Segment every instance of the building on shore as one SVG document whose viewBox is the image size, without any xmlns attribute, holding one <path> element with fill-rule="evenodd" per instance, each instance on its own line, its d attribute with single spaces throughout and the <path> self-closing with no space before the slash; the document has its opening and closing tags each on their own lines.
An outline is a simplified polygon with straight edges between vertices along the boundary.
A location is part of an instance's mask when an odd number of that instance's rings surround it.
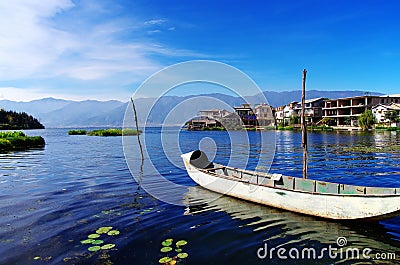
<svg viewBox="0 0 400 265">
<path fill-rule="evenodd" d="M 210 110 L 200 110 L 197 118 L 193 119 L 189 122 L 188 129 L 191 130 L 200 130 L 206 128 L 216 127 L 220 127 L 222 126 L 221 121 L 222 123 L 223 118 L 232 113 L 224 109 L 212 109 Z"/>
<path fill-rule="evenodd" d="M 264 103 L 262 104 L 257 104 L 253 109 L 250 104 L 243 104 L 238 107 L 234 107 L 234 112 L 232 113 L 224 109 L 200 110 L 198 116 L 190 121 L 188 125 L 188 130 L 200 130 L 208 128 L 217 127 L 224 127 L 227 129 L 237 129 L 245 127 L 246 128 L 255 128 L 259 126 L 263 127 L 270 126 L 275 126 L 275 121 L 272 109 L 270 105 Z"/>
<path fill-rule="evenodd" d="M 387 124 L 391 122 L 390 120 L 386 118 L 386 114 L 391 111 L 395 111 L 396 112 L 398 117 L 400 117 L 400 104 L 392 102 L 388 105 L 382 104 L 381 103 L 372 107 L 372 112 L 376 119 L 378 123 Z"/>
<path fill-rule="evenodd" d="M 374 96 L 366 95 L 364 96 L 351 97 L 345 98 L 341 98 L 329 100 L 325 100 L 325 106 L 323 109 L 324 113 L 323 118 L 332 119 L 334 124 L 339 127 L 342 126 L 355 126 L 359 116 L 367 110 L 371 110 L 373 106 L 380 104 L 384 105 L 385 104 L 389 105 L 391 103 L 400 103 L 400 95 Z"/>
<path fill-rule="evenodd" d="M 270 126 L 275 126 L 275 121 L 272 107 L 269 105 L 265 103 L 261 104 L 259 104 L 255 106 L 254 110 L 257 120 L 258 126 L 263 126 L 261 127 Z"/>
<path fill-rule="evenodd" d="M 257 119 L 257 117 L 250 104 L 245 103 L 238 107 L 234 107 L 234 109 L 236 113 L 241 119 L 245 127 L 254 127 L 258 126 Z"/>
<path fill-rule="evenodd" d="M 305 100 L 305 117 L 308 123 L 315 124 L 319 122 L 322 119 L 323 115 L 323 109 L 325 105 L 325 99 L 321 97 L 317 98 Z M 302 106 L 301 102 L 300 102 L 295 105 L 294 110 L 295 111 L 297 116 L 301 116 Z"/>
</svg>

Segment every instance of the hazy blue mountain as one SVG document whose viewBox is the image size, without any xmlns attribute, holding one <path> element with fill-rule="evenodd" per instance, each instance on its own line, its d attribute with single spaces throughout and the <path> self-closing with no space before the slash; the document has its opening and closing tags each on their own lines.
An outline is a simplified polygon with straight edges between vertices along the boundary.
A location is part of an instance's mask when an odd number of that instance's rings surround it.
<svg viewBox="0 0 400 265">
<path fill-rule="evenodd" d="M 123 122 L 124 114 L 128 107 L 128 115 L 133 115 L 130 102 L 123 102 L 114 100 L 108 101 L 98 101 L 94 100 L 76 101 L 48 98 L 38 100 L 34 100 L 29 102 L 17 102 L 6 100 L 0 100 L 0 108 L 21 112 L 23 111 L 36 117 L 48 128 L 55 127 L 75 127 L 108 126 L 121 127 Z M 192 96 L 165 96 L 156 101 L 154 98 L 147 98 L 137 99 L 135 103 L 138 115 L 138 120 L 140 125 L 144 124 L 157 126 L 162 124 L 173 125 L 179 125 L 192 118 L 198 114 L 199 110 L 203 110 L 215 108 L 224 108 L 228 110 L 234 106 L 238 106 L 244 102 L 242 98 L 217 93 Z M 271 106 L 279 106 L 284 105 L 292 101 L 299 101 L 301 98 L 301 90 L 279 92 L 265 91 L 264 94 Z M 307 99 L 320 97 L 329 98 L 337 98 L 366 95 L 364 91 L 327 91 L 309 90 L 307 93 Z M 260 94 L 250 97 L 251 102 L 256 102 L 263 103 Z"/>
<path fill-rule="evenodd" d="M 0 107 L 7 110 L 11 110 L 19 112 L 26 112 L 31 114 L 35 114 L 35 116 L 39 116 L 36 114 L 47 113 L 62 108 L 67 105 L 74 101 L 60 99 L 50 98 L 42 98 L 44 99 L 35 100 L 28 102 L 18 102 L 7 100 L 0 100 Z"/>
</svg>

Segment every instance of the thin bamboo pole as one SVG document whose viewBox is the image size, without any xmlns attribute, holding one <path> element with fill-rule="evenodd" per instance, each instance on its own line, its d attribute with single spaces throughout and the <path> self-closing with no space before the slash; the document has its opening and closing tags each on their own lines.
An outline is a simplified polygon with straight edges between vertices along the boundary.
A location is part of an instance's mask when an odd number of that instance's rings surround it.
<svg viewBox="0 0 400 265">
<path fill-rule="evenodd" d="M 136 109 L 132 96 L 131 99 L 134 114 L 135 124 L 136 122 L 137 137 L 140 150 L 142 162 L 142 166 L 143 165 L 144 159 L 143 151 L 140 139 L 140 137 L 138 123 Z"/>
<path fill-rule="evenodd" d="M 308 158 L 307 137 L 307 129 L 305 117 L 305 93 L 306 87 L 305 89 L 306 80 L 306 76 L 307 72 L 305 68 L 303 71 L 302 84 L 302 96 L 301 103 L 302 107 L 301 114 L 301 119 L 302 137 L 303 157 L 303 164 L 302 177 L 307 180 L 308 168 Z"/>
</svg>

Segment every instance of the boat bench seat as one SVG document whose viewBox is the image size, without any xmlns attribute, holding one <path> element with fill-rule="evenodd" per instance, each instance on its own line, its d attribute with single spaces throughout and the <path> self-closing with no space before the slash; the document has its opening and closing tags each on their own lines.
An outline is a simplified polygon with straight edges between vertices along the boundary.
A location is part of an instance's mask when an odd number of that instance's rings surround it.
<svg viewBox="0 0 400 265">
<path fill-rule="evenodd" d="M 295 181 L 295 185 L 294 183 L 295 190 L 299 190 L 309 192 L 315 192 L 316 190 L 316 182 L 315 180 L 305 179 L 296 178 Z"/>
<path fill-rule="evenodd" d="M 393 188 L 374 187 L 366 187 L 366 194 L 399 194 L 396 192 L 399 192 L 399 189 Z"/>
<path fill-rule="evenodd" d="M 339 184 L 337 183 L 325 182 L 321 181 L 317 181 L 316 184 L 316 192 L 320 193 L 337 194 L 338 194 L 339 190 Z"/>
</svg>

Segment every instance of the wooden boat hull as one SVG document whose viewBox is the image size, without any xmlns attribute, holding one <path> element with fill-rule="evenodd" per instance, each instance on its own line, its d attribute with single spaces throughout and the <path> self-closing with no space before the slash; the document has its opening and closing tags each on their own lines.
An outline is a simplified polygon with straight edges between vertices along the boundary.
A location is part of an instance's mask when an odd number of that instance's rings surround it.
<svg viewBox="0 0 400 265">
<path fill-rule="evenodd" d="M 190 159 L 193 152 L 181 155 L 187 171 L 190 177 L 199 185 L 205 188 L 222 194 L 231 196 L 249 201 L 283 209 L 309 215 L 332 219 L 344 220 L 372 218 L 389 214 L 395 212 L 400 211 L 400 194 L 333 194 L 303 191 L 272 187 L 238 179 L 228 176 L 223 176 L 206 172 L 201 168 L 196 167 L 192 164 Z"/>
</svg>

